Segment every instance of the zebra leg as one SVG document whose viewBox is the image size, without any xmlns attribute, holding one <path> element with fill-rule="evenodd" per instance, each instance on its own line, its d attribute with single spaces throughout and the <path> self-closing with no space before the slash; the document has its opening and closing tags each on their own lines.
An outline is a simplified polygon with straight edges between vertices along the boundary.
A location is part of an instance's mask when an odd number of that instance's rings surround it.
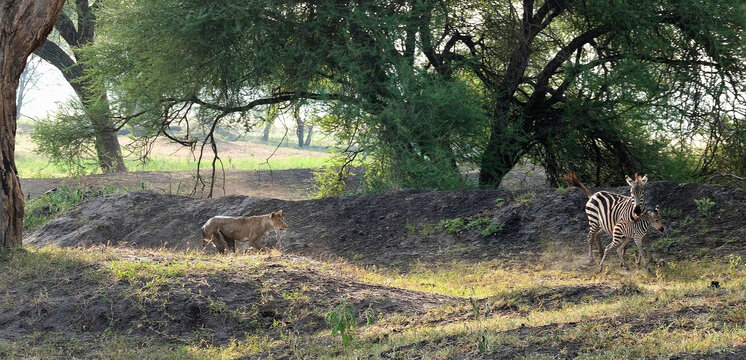
<svg viewBox="0 0 746 360">
<path fill-rule="evenodd" d="M 602 266 L 605 259 L 610 252 L 617 248 L 619 244 L 618 239 L 613 239 L 611 243 L 605 248 L 601 261 L 599 264 L 599 270 L 602 270 Z"/>
<path fill-rule="evenodd" d="M 603 270 L 604 262 L 605 259 L 606 261 L 606 255 L 615 250 L 614 249 L 618 245 L 616 241 L 616 240 L 612 240 L 610 244 L 604 249 L 603 256 L 601 256 L 601 261 L 598 265 L 598 269 L 599 271 Z"/>
<path fill-rule="evenodd" d="M 624 256 L 626 249 L 627 246 L 630 240 L 629 238 L 625 237 L 618 243 L 618 247 L 616 249 L 620 259 L 620 265 L 623 269 L 628 270 L 629 270 L 629 268 L 625 262 L 624 260 Z"/>
<path fill-rule="evenodd" d="M 588 255 L 587 264 L 590 265 L 594 264 L 593 249 L 594 240 L 595 241 L 597 241 L 597 234 L 599 230 L 599 228 L 597 225 L 595 226 L 592 225 L 589 231 L 588 238 L 587 236 L 588 251 Z"/>
<path fill-rule="evenodd" d="M 635 244 L 637 245 L 638 251 L 640 257 L 640 261 L 641 261 L 643 266 L 649 271 L 651 271 L 650 267 L 648 265 L 643 247 L 642 237 L 638 237 L 640 238 L 635 238 Z"/>
</svg>

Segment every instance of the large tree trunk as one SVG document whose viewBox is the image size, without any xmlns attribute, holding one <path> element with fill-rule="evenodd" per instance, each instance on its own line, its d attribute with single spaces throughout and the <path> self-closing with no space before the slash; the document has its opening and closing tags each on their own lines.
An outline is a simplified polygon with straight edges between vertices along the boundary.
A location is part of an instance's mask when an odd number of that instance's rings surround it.
<svg viewBox="0 0 746 360">
<path fill-rule="evenodd" d="M 503 98 L 497 101 L 498 107 L 494 110 L 491 122 L 489 140 L 481 158 L 479 180 L 480 186 L 484 188 L 497 188 L 505 175 L 516 165 L 522 156 L 526 154 L 530 145 L 529 133 L 531 121 L 526 117 L 515 114 L 517 109 L 512 108 L 508 99 Z M 521 117 L 520 121 L 514 117 Z M 520 127 L 514 126 L 521 123 Z"/>
<path fill-rule="evenodd" d="M 98 100 L 94 101 L 89 100 L 92 95 L 86 88 L 82 88 L 79 94 L 80 98 L 84 105 L 88 104 L 88 115 L 94 128 L 95 138 L 95 146 L 98 159 L 100 165 L 103 173 L 128 172 L 124 163 L 119 142 L 117 136 L 117 131 L 112 122 L 110 116 L 110 111 L 106 95 L 101 96 Z"/>
<path fill-rule="evenodd" d="M 20 246 L 22 242 L 23 210 L 24 205 L 22 192 L 14 159 L 16 124 L 16 89 L 28 57 L 44 40 L 51 31 L 65 0 L 21 0 L 19 1 L 4 1 L 0 8 L 0 83 L 2 98 L 0 105 L 0 174 L 2 189 L 0 196 L 0 213 L 2 228 L 0 232 L 0 247 Z"/>
<path fill-rule="evenodd" d="M 110 117 L 110 110 L 104 89 L 93 89 L 84 76 L 86 68 L 84 63 L 79 62 L 84 56 L 77 49 L 93 41 L 95 32 L 95 16 L 87 1 L 76 1 L 77 29 L 69 17 L 62 13 L 54 26 L 72 50 L 76 58 L 75 61 L 56 44 L 50 41 L 46 41 L 36 50 L 36 54 L 49 63 L 59 69 L 76 93 L 88 113 L 95 136 L 95 147 L 102 172 L 106 173 L 121 172 L 127 172 L 123 159 L 115 128 Z"/>
<path fill-rule="evenodd" d="M 309 147 L 312 139 L 313 129 L 313 125 L 310 125 L 308 129 L 306 139 L 304 145 L 307 149 Z"/>
</svg>

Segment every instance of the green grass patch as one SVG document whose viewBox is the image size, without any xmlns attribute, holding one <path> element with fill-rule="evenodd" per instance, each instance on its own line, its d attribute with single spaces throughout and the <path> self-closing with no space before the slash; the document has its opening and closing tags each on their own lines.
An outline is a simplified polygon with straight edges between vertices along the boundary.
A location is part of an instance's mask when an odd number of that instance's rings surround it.
<svg viewBox="0 0 746 360">
<path fill-rule="evenodd" d="M 223 168 L 227 170 L 279 170 L 309 168 L 319 168 L 326 164 L 328 159 L 324 157 L 287 156 L 270 159 L 268 163 L 264 160 L 248 158 L 238 159 L 226 159 L 222 161 Z M 197 161 L 183 158 L 153 158 L 144 163 L 133 160 L 127 160 L 126 163 L 128 169 L 139 171 L 174 171 L 197 170 Z M 203 159 L 200 168 L 201 170 L 211 169 L 211 163 L 212 159 Z M 219 161 L 216 165 L 216 169 L 221 170 Z"/>
<path fill-rule="evenodd" d="M 55 191 L 44 194 L 36 199 L 30 200 L 25 203 L 24 216 L 24 229 L 27 230 L 41 226 L 51 219 L 79 204 L 89 198 L 106 194 L 125 192 L 130 191 L 125 188 L 104 187 L 96 189 L 82 189 L 73 186 L 61 185 Z"/>
<path fill-rule="evenodd" d="M 263 159 L 244 158 L 240 159 L 223 159 L 223 168 L 227 170 L 279 170 L 309 168 L 317 169 L 327 164 L 328 158 L 322 156 L 310 157 L 300 155 L 279 157 L 270 159 L 268 163 Z M 51 163 L 44 157 L 31 153 L 16 153 L 16 164 L 21 178 L 46 178 L 69 177 L 71 173 L 70 169 L 64 165 Z M 189 158 L 178 158 L 156 157 L 149 159 L 144 163 L 134 159 L 125 159 L 125 164 L 130 171 L 192 171 L 197 169 L 197 161 Z M 91 162 L 80 173 L 85 174 L 101 174 L 100 169 L 96 163 Z M 211 158 L 202 160 L 201 169 L 211 169 Z M 220 163 L 216 163 L 216 168 L 220 171 Z"/>
</svg>

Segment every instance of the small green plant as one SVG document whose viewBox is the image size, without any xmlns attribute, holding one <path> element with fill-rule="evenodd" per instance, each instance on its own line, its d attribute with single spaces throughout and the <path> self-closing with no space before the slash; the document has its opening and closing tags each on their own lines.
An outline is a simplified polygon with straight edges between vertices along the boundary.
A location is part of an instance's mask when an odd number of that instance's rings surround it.
<svg viewBox="0 0 746 360">
<path fill-rule="evenodd" d="M 488 337 L 487 339 L 487 334 L 485 330 L 481 330 L 478 334 L 479 337 L 478 342 L 478 349 L 480 353 L 485 353 L 489 351 L 490 349 L 490 345 Z"/>
<path fill-rule="evenodd" d="M 530 206 L 533 201 L 536 194 L 534 191 L 529 191 L 524 193 L 523 193 L 515 197 L 515 201 L 521 205 Z"/>
<path fill-rule="evenodd" d="M 331 333 L 333 337 L 340 335 L 344 346 L 348 345 L 353 340 L 354 336 L 353 332 L 356 326 L 355 318 L 346 299 L 341 302 L 335 307 L 326 311 L 326 321 L 331 327 Z"/>
<path fill-rule="evenodd" d="M 504 205 L 505 201 L 505 199 L 503 198 L 497 198 L 494 200 L 494 204 L 498 207 L 502 207 Z"/>
<path fill-rule="evenodd" d="M 477 218 L 470 219 L 466 227 L 469 229 L 481 229 L 490 224 L 490 219 L 486 217 L 475 217 Z"/>
<path fill-rule="evenodd" d="M 416 233 L 416 229 L 415 226 L 408 224 L 407 225 L 406 223 L 405 228 L 407 231 L 407 237 L 412 237 Z"/>
<path fill-rule="evenodd" d="M 683 214 L 683 210 L 679 209 L 677 209 L 665 208 L 661 210 L 661 216 L 664 218 L 680 218 Z"/>
<path fill-rule="evenodd" d="M 465 230 L 477 230 L 484 236 L 488 236 L 493 235 L 503 230 L 504 224 L 497 222 L 493 222 L 490 218 L 482 216 L 483 217 L 470 218 L 472 217 L 449 219 L 443 220 L 440 222 L 440 226 L 450 233 L 459 233 Z"/>
<path fill-rule="evenodd" d="M 418 231 L 419 235 L 427 236 L 435 234 L 435 233 L 437 229 L 437 225 L 435 224 L 429 223 L 431 224 L 424 224 Z"/>
<path fill-rule="evenodd" d="M 456 218 L 454 219 L 445 219 L 440 222 L 440 226 L 450 233 L 456 233 L 460 232 L 464 229 L 466 225 L 466 221 L 462 218 Z"/>
<path fill-rule="evenodd" d="M 711 200 L 711 199 L 707 197 L 705 197 L 698 199 L 694 199 L 694 201 L 701 216 L 708 216 L 710 213 L 711 208 L 715 205 L 715 202 Z"/>
<path fill-rule="evenodd" d="M 728 258 L 729 264 L 729 269 L 732 274 L 733 274 L 742 267 L 742 260 L 741 256 L 737 256 L 732 254 L 729 254 Z"/>
<path fill-rule="evenodd" d="M 494 235 L 498 233 L 503 230 L 504 224 L 500 222 L 491 222 L 488 226 L 483 229 L 482 229 L 481 233 L 483 236 L 487 236 Z"/>
<path fill-rule="evenodd" d="M 561 186 L 555 189 L 556 193 L 560 195 L 560 196 L 564 196 L 567 192 L 567 188 Z"/>
<path fill-rule="evenodd" d="M 662 238 L 652 245 L 653 249 L 657 251 L 664 250 L 669 248 L 675 244 L 684 241 L 683 237 L 679 236 L 674 236 L 670 237 L 666 237 Z"/>
</svg>

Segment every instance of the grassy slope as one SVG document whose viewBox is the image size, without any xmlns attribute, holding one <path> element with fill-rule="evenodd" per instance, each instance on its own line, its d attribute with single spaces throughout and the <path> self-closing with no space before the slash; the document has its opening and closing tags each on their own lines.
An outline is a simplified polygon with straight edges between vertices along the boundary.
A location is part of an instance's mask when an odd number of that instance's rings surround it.
<svg viewBox="0 0 746 360">
<path fill-rule="evenodd" d="M 641 272 L 619 273 L 615 269 L 602 273 L 565 262 L 575 256 L 560 249 L 550 249 L 538 264 L 484 262 L 473 264 L 456 262 L 439 265 L 421 264 L 404 273 L 385 268 L 362 268 L 349 263 L 295 264 L 286 268 L 313 266 L 331 276 L 464 298 L 458 305 L 446 305 L 422 315 L 383 314 L 368 324 L 359 313 L 353 341 L 345 346 L 328 331 L 298 332 L 293 330 L 290 320 L 262 329 L 235 334 L 235 340 L 225 344 L 211 344 L 197 333 L 190 339 L 175 339 L 164 336 L 131 336 L 112 327 L 104 331 L 71 337 L 63 333 L 31 333 L 0 343 L 0 358 L 42 358 L 76 356 L 85 358 L 142 359 L 198 359 L 282 356 L 293 358 L 325 357 L 359 358 L 376 357 L 442 359 L 456 357 L 498 356 L 536 358 L 557 356 L 596 359 L 663 357 L 681 353 L 709 353 L 744 344 L 746 315 L 746 269 L 738 258 L 667 263 L 653 274 Z M 235 267 L 250 271 L 268 263 L 288 265 L 278 254 L 221 258 L 192 253 L 102 248 L 80 249 L 43 248 L 2 254 L 0 264 L 0 287 L 2 311 L 11 311 L 17 303 L 32 303 L 39 308 L 46 307 L 44 289 L 63 278 L 82 273 L 81 278 L 102 289 L 124 283 L 125 296 L 139 299 L 158 298 L 162 289 L 183 286 L 193 278 Z M 562 289 L 575 286 L 614 289 L 602 296 L 592 292 L 574 297 Z M 329 299 L 329 306 L 306 309 L 321 316 L 341 299 Z M 723 287 L 717 289 L 707 288 L 711 279 L 718 279 Z M 220 297 L 213 300 L 216 311 L 232 311 L 221 307 Z M 303 303 L 302 287 L 298 294 L 287 297 Z M 42 289 L 31 293 L 23 290 L 31 287 Z"/>
</svg>

